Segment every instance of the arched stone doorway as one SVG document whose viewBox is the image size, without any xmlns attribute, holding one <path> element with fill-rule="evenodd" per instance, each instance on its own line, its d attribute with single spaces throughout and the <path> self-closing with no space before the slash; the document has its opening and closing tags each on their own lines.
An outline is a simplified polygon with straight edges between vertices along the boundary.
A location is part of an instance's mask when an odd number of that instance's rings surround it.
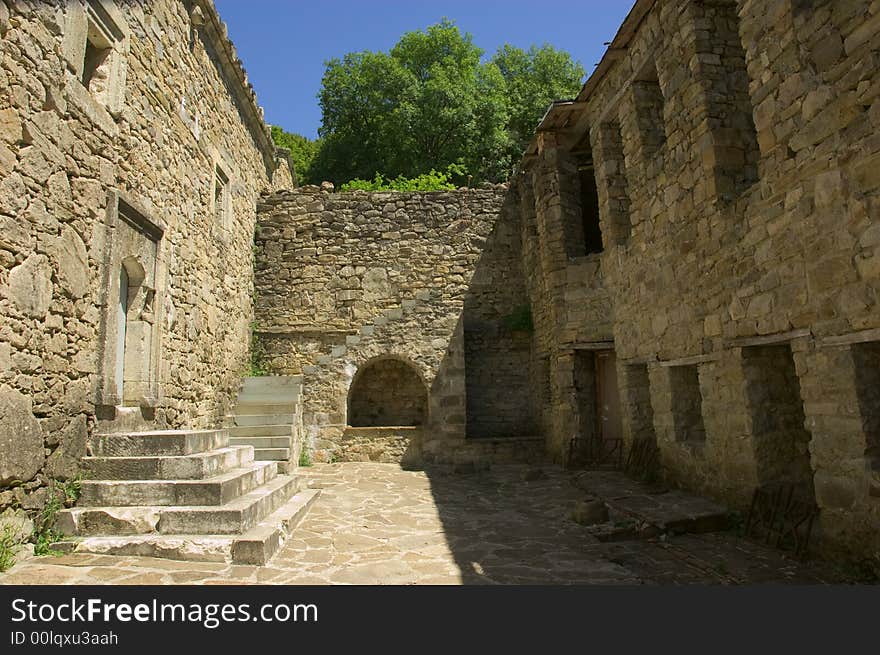
<svg viewBox="0 0 880 655">
<path fill-rule="evenodd" d="M 355 427 L 421 426 L 426 423 L 428 412 L 428 396 L 426 387 L 421 377 L 414 367 L 402 360 L 391 358 L 380 358 L 367 363 L 358 371 L 353 380 L 348 395 L 348 426 Z"/>
</svg>

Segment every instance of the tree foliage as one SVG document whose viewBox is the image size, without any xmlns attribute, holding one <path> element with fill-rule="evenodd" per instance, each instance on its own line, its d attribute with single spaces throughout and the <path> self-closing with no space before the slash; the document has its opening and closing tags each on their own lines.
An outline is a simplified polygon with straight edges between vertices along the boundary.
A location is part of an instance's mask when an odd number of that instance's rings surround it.
<svg viewBox="0 0 880 655">
<path fill-rule="evenodd" d="M 358 189 L 386 185 L 437 184 L 437 175 L 448 175 L 443 184 L 505 180 L 551 100 L 577 94 L 584 72 L 582 66 L 564 52 L 546 45 L 526 51 L 506 44 L 491 59 L 483 60 L 484 52 L 452 22 L 445 19 L 425 30 L 405 33 L 389 52 L 356 52 L 326 62 L 319 98 L 322 114 L 319 142 L 299 141 L 289 146 L 303 158 L 303 179 L 312 183 L 327 179 L 339 185 L 356 180 Z M 434 182 L 406 182 L 426 176 Z"/>
<path fill-rule="evenodd" d="M 507 96 L 510 108 L 508 130 L 518 154 L 522 152 L 551 102 L 555 100 L 576 97 L 586 72 L 579 62 L 574 61 L 568 53 L 546 44 L 540 47 L 532 46 L 528 51 L 506 44 L 493 56 L 492 61 L 499 69 L 507 85 Z"/>
<path fill-rule="evenodd" d="M 271 135 L 276 146 L 288 149 L 295 166 L 299 184 L 317 183 L 321 180 L 315 180 L 311 174 L 312 164 L 321 146 L 320 140 L 312 140 L 300 134 L 286 132 L 278 126 L 272 125 L 271 130 Z"/>
<path fill-rule="evenodd" d="M 450 165 L 445 172 L 432 169 L 427 173 L 423 173 L 411 178 L 400 175 L 393 179 L 387 179 L 380 173 L 376 173 L 372 180 L 368 180 L 357 178 L 345 183 L 340 187 L 340 191 L 351 191 L 355 190 L 372 191 L 430 191 L 451 190 L 457 188 L 452 178 L 461 176 L 460 168 L 454 165 Z"/>
</svg>

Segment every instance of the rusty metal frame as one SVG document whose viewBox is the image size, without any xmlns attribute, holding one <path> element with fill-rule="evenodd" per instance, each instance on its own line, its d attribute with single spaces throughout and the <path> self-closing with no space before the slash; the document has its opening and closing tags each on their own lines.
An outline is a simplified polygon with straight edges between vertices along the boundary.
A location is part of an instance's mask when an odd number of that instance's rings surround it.
<svg viewBox="0 0 880 655">
<path fill-rule="evenodd" d="M 639 480 L 649 480 L 654 478 L 658 474 L 659 454 L 659 450 L 656 443 L 653 439 L 642 438 L 634 440 L 629 450 L 623 469 L 628 476 Z"/>
<path fill-rule="evenodd" d="M 588 438 L 580 437 L 573 437 L 569 443 L 567 463 L 567 468 L 573 468 L 575 461 L 583 461 L 585 469 L 590 470 L 604 469 L 611 470 L 621 470 L 623 466 L 623 440 L 593 436 Z"/>
<path fill-rule="evenodd" d="M 807 555 L 812 528 L 818 512 L 814 500 L 805 492 L 801 485 L 778 481 L 755 489 L 744 529 L 745 536 L 761 539 L 767 544 L 780 549 L 793 551 L 795 555 L 802 558 Z"/>
</svg>

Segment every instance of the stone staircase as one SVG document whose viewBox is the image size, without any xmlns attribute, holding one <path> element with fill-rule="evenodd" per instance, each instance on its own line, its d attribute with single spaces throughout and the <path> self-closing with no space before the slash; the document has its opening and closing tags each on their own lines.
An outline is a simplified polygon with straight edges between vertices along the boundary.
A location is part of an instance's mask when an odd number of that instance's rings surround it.
<svg viewBox="0 0 880 655">
<path fill-rule="evenodd" d="M 226 419 L 232 445 L 253 447 L 255 460 L 261 462 L 276 462 L 280 472 L 287 473 L 294 470 L 298 463 L 302 431 L 302 376 L 263 376 L 244 378 L 234 407 Z"/>
<path fill-rule="evenodd" d="M 280 474 L 275 461 L 255 461 L 252 445 L 231 445 L 227 429 L 212 430 L 168 430 L 97 435 L 90 444 L 90 455 L 82 460 L 87 475 L 77 507 L 59 512 L 56 527 L 68 537 L 53 546 L 68 552 L 148 556 L 197 561 L 224 561 L 239 564 L 265 565 L 280 548 L 317 497 L 318 490 L 305 489 L 304 481 L 295 476 Z"/>
<path fill-rule="evenodd" d="M 392 330 L 401 323 L 412 318 L 412 314 L 417 314 L 429 301 L 436 298 L 437 293 L 427 289 L 418 291 L 413 298 L 403 299 L 400 304 L 386 309 L 346 337 L 346 343 L 333 346 L 317 357 L 316 365 L 303 367 L 303 373 L 307 375 L 316 373 L 321 366 L 333 366 L 344 362 L 349 350 L 366 345 L 372 340 L 376 340 L 388 330 Z"/>
</svg>

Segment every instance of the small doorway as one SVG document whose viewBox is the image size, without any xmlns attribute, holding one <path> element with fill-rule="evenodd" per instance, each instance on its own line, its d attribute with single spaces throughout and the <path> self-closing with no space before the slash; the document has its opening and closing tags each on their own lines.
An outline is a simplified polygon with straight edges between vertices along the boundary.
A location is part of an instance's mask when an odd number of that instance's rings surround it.
<svg viewBox="0 0 880 655">
<path fill-rule="evenodd" d="M 621 407 L 617 375 L 615 351 L 605 350 L 574 350 L 574 389 L 578 420 L 577 432 L 572 439 L 569 451 L 569 466 L 583 464 L 593 468 L 602 467 L 621 468 L 623 449 Z"/>
</svg>

